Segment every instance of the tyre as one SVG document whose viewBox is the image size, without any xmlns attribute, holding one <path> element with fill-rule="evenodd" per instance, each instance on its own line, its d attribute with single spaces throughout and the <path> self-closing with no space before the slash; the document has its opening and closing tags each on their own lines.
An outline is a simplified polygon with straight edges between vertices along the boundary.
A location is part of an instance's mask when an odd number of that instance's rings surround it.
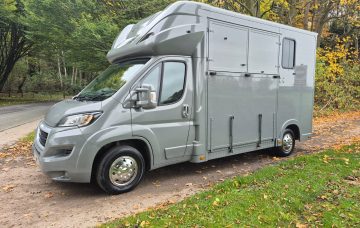
<svg viewBox="0 0 360 228">
<path fill-rule="evenodd" d="M 136 148 L 129 146 L 124 145 L 120 145 L 112 148 L 104 155 L 97 168 L 96 175 L 96 182 L 103 190 L 109 194 L 118 194 L 122 193 L 127 192 L 133 189 L 138 185 L 142 178 L 144 174 L 145 170 L 145 163 L 144 159 L 142 155 Z"/>
<path fill-rule="evenodd" d="M 275 155 L 283 157 L 289 156 L 294 150 L 295 146 L 295 140 L 294 133 L 292 130 L 288 129 L 286 129 L 283 135 L 282 140 L 282 145 L 278 147 L 275 148 Z"/>
</svg>

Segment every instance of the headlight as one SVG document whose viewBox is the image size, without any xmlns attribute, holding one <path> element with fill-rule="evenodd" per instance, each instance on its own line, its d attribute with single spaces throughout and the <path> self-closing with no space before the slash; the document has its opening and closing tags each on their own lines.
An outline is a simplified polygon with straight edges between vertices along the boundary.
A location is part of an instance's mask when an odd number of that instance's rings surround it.
<svg viewBox="0 0 360 228">
<path fill-rule="evenodd" d="M 92 113 L 85 113 L 72 115 L 64 117 L 58 124 L 57 126 L 60 127 L 65 127 L 76 126 L 81 127 L 86 126 L 90 124 L 100 117 L 101 113 L 102 112 L 94 112 Z"/>
</svg>

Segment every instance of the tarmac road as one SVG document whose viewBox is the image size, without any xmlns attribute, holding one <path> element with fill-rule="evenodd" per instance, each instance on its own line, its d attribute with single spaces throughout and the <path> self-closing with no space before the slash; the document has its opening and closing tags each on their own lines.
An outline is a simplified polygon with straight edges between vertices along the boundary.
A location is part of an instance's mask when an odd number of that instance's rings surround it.
<svg viewBox="0 0 360 228">
<path fill-rule="evenodd" d="M 14 143 L 34 130 L 47 111 L 55 102 L 47 102 L 45 103 L 37 103 L 0 107 L 0 149 L 6 145 L 10 145 Z"/>
<path fill-rule="evenodd" d="M 47 111 L 54 103 L 52 102 L 47 102 L 45 103 L 36 103 L 19 105 L 15 105 L 3 107 L 0 107 L 0 132 L 19 126 L 33 121 L 41 119 Z"/>
</svg>

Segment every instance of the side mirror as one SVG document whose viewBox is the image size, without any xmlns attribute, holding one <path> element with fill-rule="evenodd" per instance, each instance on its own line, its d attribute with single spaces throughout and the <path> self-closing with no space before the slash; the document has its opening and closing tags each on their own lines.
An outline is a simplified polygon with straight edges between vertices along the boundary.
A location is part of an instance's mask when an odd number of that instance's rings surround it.
<svg viewBox="0 0 360 228">
<path fill-rule="evenodd" d="M 140 87 L 135 89 L 135 93 L 137 94 L 137 98 L 135 102 L 135 107 L 146 109 L 152 109 L 157 107 L 157 99 L 156 92 L 151 85 L 150 85 L 145 84 Z"/>
</svg>

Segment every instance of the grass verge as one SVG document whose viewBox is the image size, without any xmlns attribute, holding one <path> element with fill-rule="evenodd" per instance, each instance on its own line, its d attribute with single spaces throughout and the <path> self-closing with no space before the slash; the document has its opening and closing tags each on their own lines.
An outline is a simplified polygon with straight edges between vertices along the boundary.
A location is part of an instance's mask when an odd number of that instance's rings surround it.
<svg viewBox="0 0 360 228">
<path fill-rule="evenodd" d="M 63 99 L 64 99 L 62 94 L 60 93 L 48 94 L 44 94 L 38 93 L 40 94 L 24 94 L 24 97 L 20 97 L 19 95 L 9 97 L 7 96 L 0 96 L 0 107 L 15 105 L 33 103 L 42 102 L 59 101 Z"/>
<path fill-rule="evenodd" d="M 21 137 L 20 142 L 31 143 L 34 141 L 35 137 L 35 132 L 36 132 L 35 130 L 33 131 L 22 138 Z"/>
<path fill-rule="evenodd" d="M 128 217 L 106 223 L 101 227 L 174 227 L 237 227 L 249 226 L 253 227 L 268 226 L 273 227 L 284 226 L 305 227 L 309 226 L 344 227 L 360 227 L 360 141 L 337 150 L 327 150 L 320 153 L 298 157 L 270 166 L 261 169 L 248 176 L 236 177 L 217 185 L 211 189 L 193 196 L 173 205 L 162 206 Z"/>
</svg>

